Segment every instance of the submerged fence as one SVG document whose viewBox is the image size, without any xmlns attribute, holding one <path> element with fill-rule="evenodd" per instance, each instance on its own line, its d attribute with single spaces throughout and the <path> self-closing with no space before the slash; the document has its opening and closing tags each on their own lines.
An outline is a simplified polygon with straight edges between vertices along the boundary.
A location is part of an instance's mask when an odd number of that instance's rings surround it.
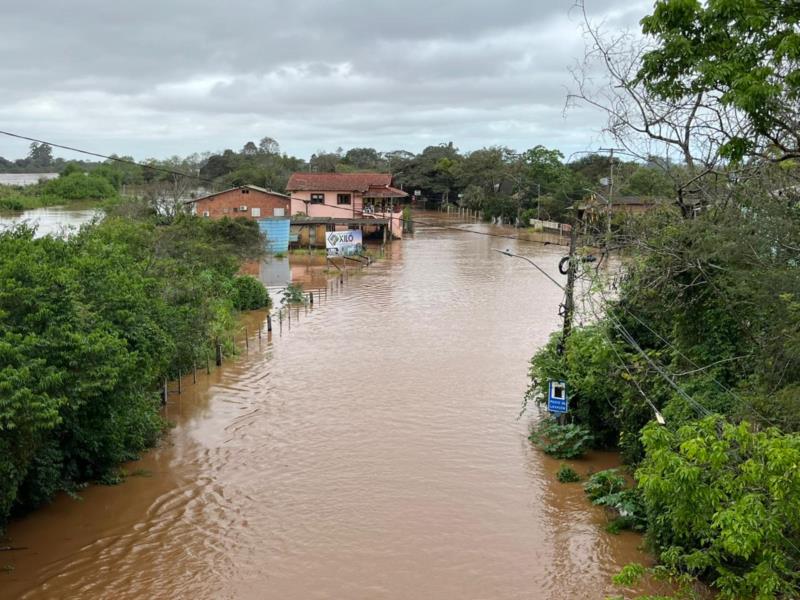
<svg viewBox="0 0 800 600">
<path fill-rule="evenodd" d="M 291 331 L 292 326 L 297 326 L 305 316 L 337 295 L 343 292 L 349 275 L 343 271 L 335 277 L 329 280 L 325 287 L 318 287 L 303 290 L 303 302 L 288 303 L 268 311 L 264 319 L 255 326 L 242 325 L 224 339 L 218 338 L 214 345 L 214 364 L 220 368 L 226 358 L 225 342 L 229 342 L 235 357 L 242 348 L 246 354 L 250 352 L 251 344 L 261 349 L 264 341 L 271 344 L 273 334 L 276 330 L 279 336 L 283 335 L 284 330 Z M 162 405 L 166 405 L 171 395 L 181 395 L 187 380 L 191 377 L 191 384 L 197 384 L 198 372 L 206 371 L 206 376 L 210 376 L 212 371 L 211 358 L 207 357 L 204 363 L 195 363 L 189 371 L 179 371 L 176 378 L 171 381 L 165 378 L 161 394 Z"/>
</svg>

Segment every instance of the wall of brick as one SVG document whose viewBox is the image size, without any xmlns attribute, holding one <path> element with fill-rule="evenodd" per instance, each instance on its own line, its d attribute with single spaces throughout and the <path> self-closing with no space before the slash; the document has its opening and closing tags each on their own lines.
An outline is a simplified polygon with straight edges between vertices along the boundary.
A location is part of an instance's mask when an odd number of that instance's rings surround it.
<svg viewBox="0 0 800 600">
<path fill-rule="evenodd" d="M 277 216 L 290 216 L 290 200 L 280 195 L 262 192 L 244 187 L 230 190 L 222 193 L 198 200 L 193 203 L 195 215 L 204 216 L 214 219 L 220 219 L 226 216 L 231 218 L 244 217 L 255 219 Z M 239 210 L 242 206 L 247 206 L 246 210 Z"/>
</svg>

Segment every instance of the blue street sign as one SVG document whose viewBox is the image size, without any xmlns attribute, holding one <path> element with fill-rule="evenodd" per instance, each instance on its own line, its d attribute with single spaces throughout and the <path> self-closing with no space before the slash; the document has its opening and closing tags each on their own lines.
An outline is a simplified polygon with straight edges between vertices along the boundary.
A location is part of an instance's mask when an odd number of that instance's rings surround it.
<svg viewBox="0 0 800 600">
<path fill-rule="evenodd" d="M 553 413 L 568 413 L 568 401 L 566 387 L 566 383 L 562 381 L 549 381 L 548 406 L 548 410 Z"/>
</svg>

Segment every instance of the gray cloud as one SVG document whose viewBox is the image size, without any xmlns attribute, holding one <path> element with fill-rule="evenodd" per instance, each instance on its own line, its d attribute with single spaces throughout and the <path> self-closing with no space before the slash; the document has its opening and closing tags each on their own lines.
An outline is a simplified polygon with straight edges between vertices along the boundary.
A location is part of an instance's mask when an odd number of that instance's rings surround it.
<svg viewBox="0 0 800 600">
<path fill-rule="evenodd" d="M 5 83 L 0 100 L 0 128 L 104 152 L 129 153 L 139 158 L 241 147 L 245 141 L 269 135 L 279 140 L 285 150 L 305 157 L 317 149 L 369 145 L 384 150 L 403 148 L 416 151 L 429 144 L 452 140 L 464 150 L 497 143 L 523 149 L 539 143 L 560 148 L 566 153 L 595 144 L 602 117 L 587 110 L 572 111 L 565 121 L 562 114 L 568 66 L 583 50 L 579 21 L 570 0 L 537 0 L 368 2 L 364 0 L 333 0 L 196 2 L 187 0 L 122 2 L 45 0 L 6 7 L 0 25 L 0 77 Z M 650 4 L 615 0 L 586 0 L 592 14 L 614 26 L 634 26 Z M 25 145 L 0 137 L 0 155 L 16 157 L 25 153 Z"/>
</svg>

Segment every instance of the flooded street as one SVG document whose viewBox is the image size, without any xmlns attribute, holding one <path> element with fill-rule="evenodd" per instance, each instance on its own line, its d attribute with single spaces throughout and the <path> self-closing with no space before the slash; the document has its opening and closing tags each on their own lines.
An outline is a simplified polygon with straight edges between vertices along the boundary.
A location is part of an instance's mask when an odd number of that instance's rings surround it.
<svg viewBox="0 0 800 600">
<path fill-rule="evenodd" d="M 562 248 L 423 227 L 413 237 L 391 245 L 385 260 L 349 277 L 343 289 L 316 302 L 313 308 L 260 342 L 252 334 L 249 351 L 210 374 L 183 380 L 183 395 L 171 395 L 166 416 L 176 424 L 159 447 L 125 469 L 134 474 L 119 486 L 89 486 L 77 501 L 62 495 L 52 504 L 10 525 L 7 537 L 22 550 L 0 553 L 0 564 L 14 567 L 0 574 L 0 598 L 374 599 L 532 599 L 599 598 L 614 592 L 609 577 L 628 561 L 646 561 L 638 535 L 605 533 L 606 515 L 586 501 L 580 484 L 564 485 L 554 479 L 559 463 L 542 455 L 525 439 L 529 416 L 516 420 L 527 385 L 527 361 L 560 323 L 558 308 L 563 293 L 527 263 L 491 251 L 504 248 L 535 258 L 557 279 Z M 615 465 L 616 456 L 607 452 L 575 463 L 581 474 Z M 251 334 L 264 314 L 248 315 Z"/>
</svg>

